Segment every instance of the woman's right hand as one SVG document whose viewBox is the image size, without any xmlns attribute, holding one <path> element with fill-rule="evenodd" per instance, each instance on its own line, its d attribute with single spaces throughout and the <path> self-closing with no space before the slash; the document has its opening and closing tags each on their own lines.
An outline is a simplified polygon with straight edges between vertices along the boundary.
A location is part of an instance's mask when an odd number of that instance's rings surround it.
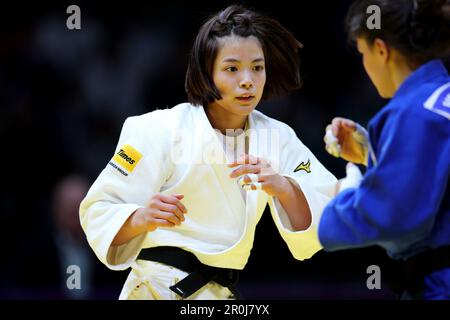
<svg viewBox="0 0 450 320">
<path fill-rule="evenodd" d="M 335 117 L 332 121 L 326 128 L 326 132 L 330 130 L 333 136 L 336 138 L 339 145 L 339 156 L 348 161 L 358 164 L 368 165 L 367 164 L 368 147 L 367 134 L 364 129 L 352 120 L 338 117 Z M 326 133 L 324 140 L 327 145 L 329 140 Z"/>
<path fill-rule="evenodd" d="M 149 232 L 153 231 L 159 227 L 173 227 L 181 224 L 185 220 L 184 216 L 187 212 L 187 210 L 180 200 L 185 196 L 178 194 L 164 195 L 159 193 L 152 197 L 147 207 L 137 209 L 133 214 L 130 221 L 131 225 L 146 232 Z"/>
<path fill-rule="evenodd" d="M 181 224 L 181 222 L 185 220 L 184 216 L 187 212 L 187 210 L 181 202 L 184 196 L 180 194 L 162 195 L 164 194 L 155 194 L 151 199 L 147 207 L 140 208 L 133 212 L 116 235 L 111 244 L 112 246 L 116 246 L 124 244 L 140 234 L 153 231 L 160 227 L 173 227 Z"/>
</svg>

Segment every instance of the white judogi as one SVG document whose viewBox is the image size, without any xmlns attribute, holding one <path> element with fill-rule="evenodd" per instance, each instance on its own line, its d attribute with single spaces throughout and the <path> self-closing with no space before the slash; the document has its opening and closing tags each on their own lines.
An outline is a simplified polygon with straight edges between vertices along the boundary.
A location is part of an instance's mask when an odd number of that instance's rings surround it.
<svg viewBox="0 0 450 320">
<path fill-rule="evenodd" d="M 267 203 L 278 230 L 296 259 L 301 260 L 309 258 L 321 248 L 317 235 L 317 226 L 322 210 L 333 195 L 336 179 L 301 142 L 290 127 L 255 110 L 249 116 L 249 154 L 269 161 L 277 173 L 289 178 L 300 187 L 308 202 L 312 215 L 312 224 L 306 231 L 293 232 L 287 215 L 276 198 L 271 197 L 261 190 L 247 191 L 244 200 L 239 185 L 229 175 L 234 168 L 228 168 L 224 149 L 209 121 L 203 107 L 184 103 L 167 110 L 158 110 L 139 116 L 129 118 L 125 121 L 116 150 L 116 154 L 94 183 L 80 206 L 80 219 L 89 243 L 98 257 L 105 265 L 114 270 L 133 269 L 121 294 L 121 298 L 133 298 L 132 294 L 139 284 L 155 276 L 155 271 L 148 270 L 153 262 L 134 261 L 142 248 L 161 246 L 175 246 L 193 252 L 202 263 L 217 267 L 243 269 L 248 259 L 253 243 L 255 229 Z M 170 228 L 159 228 L 152 232 L 143 234 L 120 246 L 111 247 L 112 240 L 128 218 L 136 209 L 146 206 L 155 193 L 171 194 L 176 193 L 184 195 L 183 203 L 188 211 L 181 225 Z M 159 298 L 171 298 L 170 293 Z M 214 297 L 225 297 L 219 294 Z"/>
</svg>

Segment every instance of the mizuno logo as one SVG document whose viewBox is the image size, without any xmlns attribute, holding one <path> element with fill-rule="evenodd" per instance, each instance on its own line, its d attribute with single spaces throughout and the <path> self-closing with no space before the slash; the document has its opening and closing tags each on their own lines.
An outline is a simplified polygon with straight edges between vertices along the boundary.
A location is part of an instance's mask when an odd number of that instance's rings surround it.
<svg viewBox="0 0 450 320">
<path fill-rule="evenodd" d="M 310 160 L 308 160 L 306 164 L 303 162 L 298 165 L 294 170 L 294 172 L 296 172 L 302 170 L 307 171 L 305 172 L 309 173 L 311 172 L 310 167 Z"/>
</svg>

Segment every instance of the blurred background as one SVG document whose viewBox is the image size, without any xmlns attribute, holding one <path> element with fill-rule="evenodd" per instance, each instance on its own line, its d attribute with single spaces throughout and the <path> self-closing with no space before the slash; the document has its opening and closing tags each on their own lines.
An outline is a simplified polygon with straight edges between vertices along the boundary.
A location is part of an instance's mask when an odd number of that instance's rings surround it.
<svg viewBox="0 0 450 320">
<path fill-rule="evenodd" d="M 176 2 L 172 1 L 129 1 L 116 3 L 97 1 L 62 1 L 30 3 L 18 0 L 11 4 L 2 4 L 0 19 L 0 127 L 1 151 L 0 242 L 3 247 L 0 275 L 0 299 L 117 299 L 128 272 L 111 271 L 99 262 L 89 247 L 79 224 L 78 206 L 91 184 L 112 157 L 123 122 L 127 117 L 185 102 L 184 80 L 188 53 L 198 29 L 207 16 L 233 3 L 240 3 L 276 18 L 296 35 L 305 47 L 301 53 L 304 87 L 285 98 L 263 103 L 258 107 L 263 113 L 289 124 L 301 139 L 327 168 L 338 177 L 344 177 L 345 162 L 325 153 L 322 139 L 325 127 L 334 116 L 350 117 L 364 125 L 387 102 L 378 97 L 364 70 L 355 49 L 347 43 L 344 31 L 344 17 L 350 1 L 249 1 Z M 301 262 L 294 259 L 276 230 L 269 213 L 265 212 L 257 229 L 253 251 L 247 267 L 242 273 L 239 288 L 247 299 L 395 299 L 394 293 L 384 284 L 388 260 L 383 250 L 376 247 L 329 253 L 321 251 L 309 260 Z M 380 265 L 383 284 L 381 290 L 367 290 L 367 267 L 371 265 Z M 67 6 L 77 4 L 81 10 L 81 30 L 67 30 Z M 66 285 L 69 265 L 78 265 L 81 271 L 81 289 L 69 290 Z"/>
</svg>

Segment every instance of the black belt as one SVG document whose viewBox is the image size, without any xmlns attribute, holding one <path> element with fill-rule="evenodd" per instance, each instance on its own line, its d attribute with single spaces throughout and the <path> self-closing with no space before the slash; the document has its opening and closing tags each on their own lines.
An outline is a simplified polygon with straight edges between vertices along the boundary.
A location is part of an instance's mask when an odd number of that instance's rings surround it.
<svg viewBox="0 0 450 320">
<path fill-rule="evenodd" d="M 409 270 L 416 270 L 420 275 L 424 276 L 433 272 L 436 271 L 447 268 L 450 268 L 450 246 L 445 246 L 434 249 L 429 249 L 426 251 L 417 254 L 411 257 L 405 261 L 406 269 Z"/>
<path fill-rule="evenodd" d="M 223 286 L 228 287 L 237 300 L 241 298 L 239 293 L 235 288 L 239 278 L 239 271 L 235 269 L 219 268 L 206 265 L 200 262 L 196 256 L 192 253 L 176 247 L 162 246 L 142 249 L 137 258 L 138 259 L 159 262 L 177 268 L 190 274 L 169 288 L 183 298 L 187 298 L 209 282 L 214 281 Z"/>
<path fill-rule="evenodd" d="M 423 294 L 424 277 L 432 273 L 432 272 L 450 268 L 450 246 L 445 246 L 434 249 L 429 249 L 423 252 L 421 252 L 403 261 L 394 261 L 394 272 L 389 281 L 394 291 L 401 293 L 406 291 L 414 298 L 421 299 Z"/>
</svg>

